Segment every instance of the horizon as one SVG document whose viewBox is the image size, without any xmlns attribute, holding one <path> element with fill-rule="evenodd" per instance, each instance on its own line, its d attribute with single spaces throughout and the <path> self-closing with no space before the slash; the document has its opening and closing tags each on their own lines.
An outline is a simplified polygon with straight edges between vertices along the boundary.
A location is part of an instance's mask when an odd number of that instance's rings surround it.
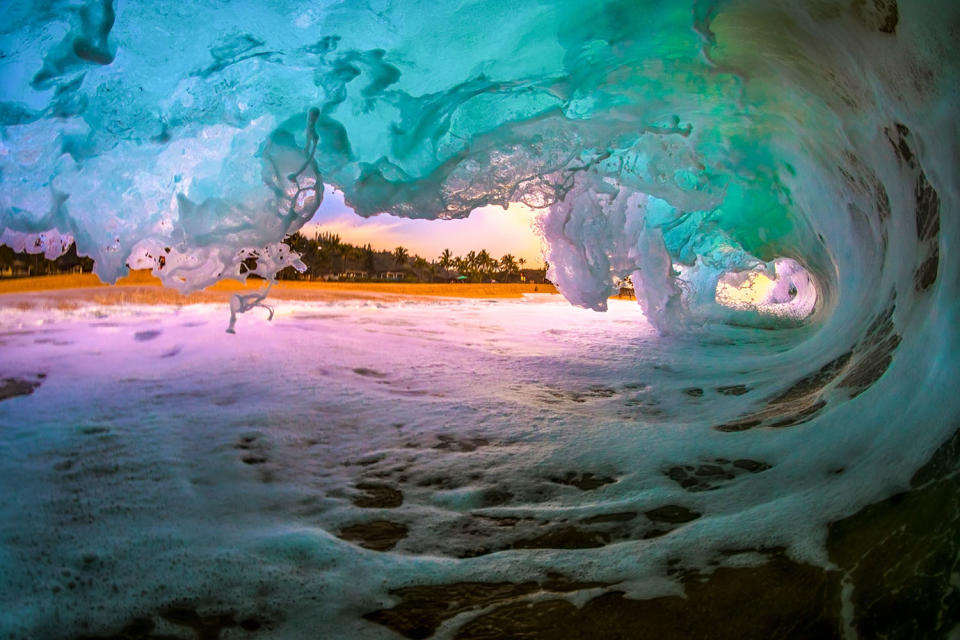
<svg viewBox="0 0 960 640">
<path fill-rule="evenodd" d="M 310 238 L 319 231 L 338 235 L 343 242 L 360 246 L 370 245 L 377 251 L 391 251 L 399 245 L 430 261 L 437 259 L 444 249 L 449 249 L 454 256 L 464 256 L 470 251 L 487 250 L 491 256 L 500 257 L 507 254 L 526 260 L 526 268 L 537 269 L 545 267 L 542 240 L 533 228 L 538 212 L 520 204 L 513 204 L 507 210 L 495 205 L 476 209 L 468 218 L 448 220 L 431 220 L 400 217 L 385 213 L 367 218 L 358 215 L 344 203 L 342 192 L 326 184 L 323 202 L 313 217 L 299 232 Z"/>
</svg>

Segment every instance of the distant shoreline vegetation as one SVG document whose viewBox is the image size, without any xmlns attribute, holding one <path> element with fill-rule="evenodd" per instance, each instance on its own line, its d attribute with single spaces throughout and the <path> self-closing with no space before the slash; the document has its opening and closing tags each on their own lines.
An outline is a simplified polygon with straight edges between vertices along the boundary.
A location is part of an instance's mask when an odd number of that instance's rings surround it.
<svg viewBox="0 0 960 640">
<path fill-rule="evenodd" d="M 387 281 L 440 283 L 447 282 L 470 282 L 545 283 L 546 268 L 526 268 L 526 260 L 508 254 L 498 258 L 492 256 L 487 250 L 471 251 L 464 256 L 454 256 L 449 249 L 445 250 L 434 260 L 428 260 L 400 246 L 391 251 L 373 249 L 370 244 L 358 246 L 343 242 L 338 235 L 326 232 L 317 232 L 312 238 L 298 232 L 287 237 L 284 242 L 300 255 L 307 268 L 303 274 L 289 267 L 279 273 L 276 278 L 284 280 L 363 281 L 383 282 Z M 65 254 L 51 261 L 41 254 L 17 253 L 7 246 L 0 246 L 0 278 L 14 278 L 71 273 L 90 273 L 93 268 L 93 259 L 78 256 L 74 242 Z"/>
<path fill-rule="evenodd" d="M 49 260 L 41 253 L 14 252 L 12 248 L 5 245 L 0 245 L 0 278 L 15 278 L 72 273 L 91 273 L 93 268 L 93 262 L 91 258 L 78 256 L 75 243 L 72 243 L 66 253 L 53 260 Z"/>
<path fill-rule="evenodd" d="M 299 232 L 285 238 L 284 242 L 300 255 L 307 268 L 302 274 L 289 267 L 278 274 L 278 279 L 299 280 L 435 282 L 526 282 L 541 283 L 545 281 L 546 268 L 534 269 L 526 268 L 526 260 L 509 254 L 496 258 L 484 249 L 469 252 L 464 256 L 455 256 L 446 248 L 435 260 L 428 260 L 400 246 L 391 251 L 373 249 L 371 245 L 357 246 L 342 241 L 339 235 L 327 232 L 318 232 L 311 238 Z"/>
</svg>

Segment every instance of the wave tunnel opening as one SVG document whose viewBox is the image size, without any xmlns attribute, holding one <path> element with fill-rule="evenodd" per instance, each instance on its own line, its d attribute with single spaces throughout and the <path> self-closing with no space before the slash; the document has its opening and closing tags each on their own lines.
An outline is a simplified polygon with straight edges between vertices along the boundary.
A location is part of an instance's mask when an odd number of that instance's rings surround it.
<svg viewBox="0 0 960 640">
<path fill-rule="evenodd" d="M 12 1 L 0 26 L 0 245 L 56 259 L 73 247 L 106 283 L 147 268 L 171 292 L 127 296 L 70 292 L 0 293 L 0 484 L 23 488 L 0 498 L 0 636 L 12 638 L 202 637 L 485 638 L 863 638 L 954 637 L 959 633 L 960 441 L 957 174 L 960 5 L 952 1 L 838 0 L 450 1 L 236 1 L 227 9 L 212 4 L 97 0 Z M 332 188 L 357 216 L 454 221 L 485 207 L 533 211 L 556 298 L 540 290 L 510 299 L 292 292 L 277 275 L 307 267 L 291 236 L 309 225 Z M 274 282 L 270 298 L 249 299 L 235 336 L 223 337 L 223 279 Z"/>
</svg>

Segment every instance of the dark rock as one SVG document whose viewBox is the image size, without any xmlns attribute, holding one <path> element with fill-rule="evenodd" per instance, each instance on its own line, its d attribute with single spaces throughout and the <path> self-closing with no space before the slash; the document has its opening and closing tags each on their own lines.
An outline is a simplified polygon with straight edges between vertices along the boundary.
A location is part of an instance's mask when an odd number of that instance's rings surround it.
<svg viewBox="0 0 960 640">
<path fill-rule="evenodd" d="M 698 398 L 703 396 L 704 392 L 702 388 L 696 387 L 690 387 L 692 388 L 687 388 L 682 391 L 689 396 Z"/>
<path fill-rule="evenodd" d="M 145 331 L 140 331 L 135 333 L 134 336 L 135 341 L 139 342 L 143 342 L 152 340 L 158 337 L 163 333 L 159 330 L 147 330 Z"/>
</svg>

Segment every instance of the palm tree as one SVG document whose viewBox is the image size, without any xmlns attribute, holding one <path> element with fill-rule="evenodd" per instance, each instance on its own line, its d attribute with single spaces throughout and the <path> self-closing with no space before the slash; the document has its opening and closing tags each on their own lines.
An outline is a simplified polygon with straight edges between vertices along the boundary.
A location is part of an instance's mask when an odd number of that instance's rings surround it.
<svg viewBox="0 0 960 640">
<path fill-rule="evenodd" d="M 445 270 L 449 268 L 453 262 L 452 257 L 451 251 L 448 249 L 444 249 L 440 257 L 439 262 L 440 267 Z"/>
<path fill-rule="evenodd" d="M 375 253 L 370 244 L 369 243 L 363 248 L 364 258 L 364 267 L 367 271 L 371 273 L 375 271 Z"/>
<path fill-rule="evenodd" d="M 341 247 L 342 243 L 339 235 L 328 232 L 317 232 L 316 239 L 323 249 L 335 252 Z"/>
<path fill-rule="evenodd" d="M 406 261 L 409 255 L 408 250 L 401 246 L 397 246 L 392 254 L 394 259 L 398 264 L 402 266 Z"/>
<path fill-rule="evenodd" d="M 485 275 L 489 275 L 492 270 L 490 266 L 492 259 L 486 249 L 481 249 L 477 255 L 477 271 L 478 271 Z"/>
<path fill-rule="evenodd" d="M 517 264 L 515 258 L 510 254 L 505 254 L 500 260 L 500 270 L 507 275 L 511 275 L 517 271 Z"/>
<path fill-rule="evenodd" d="M 517 259 L 518 266 L 519 264 L 519 269 L 523 269 L 526 262 L 526 258 L 521 257 Z"/>
<path fill-rule="evenodd" d="M 464 260 L 465 260 L 466 270 L 472 270 L 476 269 L 477 265 L 477 256 L 476 252 L 471 250 L 466 256 Z"/>
</svg>

